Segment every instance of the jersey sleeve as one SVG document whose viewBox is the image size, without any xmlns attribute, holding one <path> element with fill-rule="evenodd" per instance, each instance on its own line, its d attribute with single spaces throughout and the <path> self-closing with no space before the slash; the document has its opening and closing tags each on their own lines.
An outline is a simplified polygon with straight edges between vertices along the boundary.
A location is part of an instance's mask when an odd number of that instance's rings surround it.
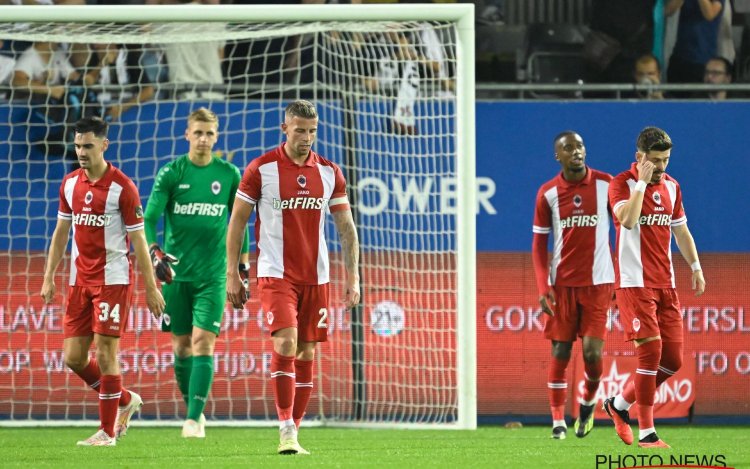
<svg viewBox="0 0 750 469">
<path fill-rule="evenodd" d="M 630 188 L 627 182 L 627 178 L 620 177 L 616 177 L 610 182 L 609 189 L 609 203 L 613 214 L 616 213 L 620 206 L 621 206 L 629 201 L 631 194 Z"/>
<path fill-rule="evenodd" d="M 164 166 L 158 173 L 151 193 L 149 197 L 145 214 L 145 232 L 148 245 L 157 243 L 157 225 L 169 200 L 174 179 L 174 172 L 170 166 Z"/>
<path fill-rule="evenodd" d="M 551 231 L 551 209 L 545 195 L 544 185 L 538 192 L 536 198 L 534 218 L 532 230 L 534 234 L 549 234 Z"/>
<path fill-rule="evenodd" d="M 256 205 L 260 199 L 261 195 L 261 186 L 262 182 L 259 167 L 259 160 L 257 159 L 250 162 L 246 168 L 238 187 L 236 194 L 236 198 L 241 200 L 249 204 Z"/>
<path fill-rule="evenodd" d="M 72 220 L 72 210 L 65 195 L 66 184 L 69 178 L 65 178 L 61 184 L 59 194 L 58 219 L 68 220 Z"/>
<path fill-rule="evenodd" d="M 338 211 L 351 209 L 350 207 L 346 191 L 346 182 L 342 172 L 339 167 L 340 166 L 333 164 L 334 172 L 334 187 L 329 204 L 329 209 L 332 213 Z"/>
<path fill-rule="evenodd" d="M 672 227 L 683 225 L 687 223 L 687 219 L 684 208 L 681 190 L 679 185 L 676 185 L 676 190 L 675 203 L 673 209 L 672 219 L 671 224 Z"/>
<path fill-rule="evenodd" d="M 139 195 L 135 184 L 128 178 L 120 197 L 120 208 L 126 231 L 129 232 L 140 230 L 144 228 L 144 214 Z"/>
</svg>

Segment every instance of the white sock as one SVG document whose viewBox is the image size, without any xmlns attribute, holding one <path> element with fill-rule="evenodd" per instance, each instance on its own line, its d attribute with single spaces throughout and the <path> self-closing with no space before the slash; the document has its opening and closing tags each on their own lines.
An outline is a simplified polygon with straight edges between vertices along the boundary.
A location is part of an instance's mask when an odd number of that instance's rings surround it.
<svg viewBox="0 0 750 469">
<path fill-rule="evenodd" d="M 565 420 L 553 420 L 553 428 L 560 426 L 567 428 L 567 426 Z"/>
<path fill-rule="evenodd" d="M 651 428 L 643 429 L 639 429 L 639 440 L 642 440 L 652 434 L 656 432 L 654 427 L 649 427 Z"/>
<path fill-rule="evenodd" d="M 280 430 L 282 430 L 287 427 L 290 426 L 295 426 L 294 423 L 293 419 L 286 419 L 288 420 L 280 421 Z"/>
<path fill-rule="evenodd" d="M 629 410 L 633 403 L 629 403 L 625 400 L 621 394 L 619 394 L 615 397 L 614 401 L 614 405 L 615 409 L 624 411 Z"/>
</svg>

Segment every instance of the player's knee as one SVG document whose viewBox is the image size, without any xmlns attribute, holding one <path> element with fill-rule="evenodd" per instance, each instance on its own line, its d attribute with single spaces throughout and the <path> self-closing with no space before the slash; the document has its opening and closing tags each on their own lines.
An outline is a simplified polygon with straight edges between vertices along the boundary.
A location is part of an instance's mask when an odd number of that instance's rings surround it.
<svg viewBox="0 0 750 469">
<path fill-rule="evenodd" d="M 294 356 L 296 352 L 297 344 L 297 339 L 290 337 L 274 337 L 274 350 L 278 353 L 285 356 Z"/>
<path fill-rule="evenodd" d="M 601 350 L 595 348 L 587 349 L 584 348 L 583 353 L 583 358 L 586 363 L 596 363 L 602 360 Z"/>
<path fill-rule="evenodd" d="M 561 360 L 565 360 L 570 359 L 572 347 L 572 342 L 568 342 L 552 341 L 552 356 L 557 359 Z"/>
<path fill-rule="evenodd" d="M 660 364 L 662 355 L 662 341 L 658 339 L 641 343 L 636 349 L 638 359 L 639 367 L 649 367 L 646 369 L 656 369 L 659 364 Z"/>
<path fill-rule="evenodd" d="M 84 356 L 67 355 L 64 357 L 65 365 L 75 372 L 83 370 L 88 364 L 88 356 L 84 355 Z"/>
</svg>

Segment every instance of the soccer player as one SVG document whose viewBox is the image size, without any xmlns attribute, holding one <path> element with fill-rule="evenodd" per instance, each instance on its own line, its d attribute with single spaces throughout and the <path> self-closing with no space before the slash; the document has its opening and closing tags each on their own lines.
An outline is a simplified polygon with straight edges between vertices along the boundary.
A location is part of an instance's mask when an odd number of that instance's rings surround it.
<svg viewBox="0 0 750 469">
<path fill-rule="evenodd" d="M 585 389 L 579 408 L 579 416 L 574 425 L 576 437 L 585 437 L 594 425 L 594 408 L 602 369 L 601 352 L 604 342 L 607 314 L 611 302 L 614 275 L 609 238 L 610 214 L 607 196 L 611 175 L 592 169 L 585 164 L 586 150 L 581 136 L 574 131 L 564 131 L 554 139 L 555 158 L 563 169 L 558 175 L 541 186 L 537 195 L 533 231 L 532 255 L 542 311 L 548 315 L 545 324 L 545 337 L 552 341 L 551 362 L 548 371 L 548 391 L 553 422 L 551 438 L 564 440 L 567 430 L 564 414 L 567 391 L 566 372 L 574 341 L 581 336 L 585 376 Z M 552 261 L 548 261 L 548 237 L 551 232 L 554 238 Z"/>
<path fill-rule="evenodd" d="M 288 105 L 281 128 L 287 140 L 276 148 L 250 162 L 244 173 L 230 221 L 227 239 L 227 297 L 235 307 L 241 307 L 245 299 L 245 290 L 237 273 L 237 265 L 242 233 L 253 209 L 257 207 L 255 230 L 257 245 L 257 271 L 260 302 L 273 341 L 273 353 L 270 369 L 280 427 L 279 454 L 310 454 L 298 444 L 297 435 L 313 386 L 313 361 L 316 343 L 327 341 L 329 293 L 329 260 L 323 228 L 325 212 L 330 210 L 340 239 L 346 272 L 344 303 L 348 309 L 358 304 L 360 297 L 358 266 L 359 260 L 359 243 L 346 192 L 346 183 L 340 167 L 311 150 L 318 128 L 318 115 L 314 105 L 308 101 L 298 100 Z"/>
<path fill-rule="evenodd" d="M 134 281 L 133 269 L 129 256 L 131 239 L 146 291 L 146 302 L 151 312 L 157 317 L 163 312 L 164 302 L 150 267 L 148 250 L 143 230 L 143 213 L 138 192 L 132 181 L 118 169 L 103 159 L 109 143 L 107 136 L 108 124 L 97 116 L 78 120 L 75 126 L 74 146 L 80 167 L 63 178 L 59 194 L 58 220 L 51 241 L 41 292 L 45 304 L 52 302 L 56 290 L 54 274 L 65 252 L 71 227 L 73 231 L 71 268 L 64 326 L 64 355 L 66 365 L 99 393 L 100 428 L 92 437 L 78 442 L 78 446 L 115 446 L 117 438 L 125 434 L 131 417 L 144 404 L 140 396 L 123 388 L 117 355 L 120 337 L 127 322 Z M 92 341 L 96 346 L 96 357 L 90 360 L 88 355 Z"/>
<path fill-rule="evenodd" d="M 616 236 L 616 297 L 627 339 L 635 343 L 638 364 L 634 380 L 628 383 L 622 393 L 605 400 L 603 408 L 613 420 L 618 435 L 628 445 L 633 443 L 633 434 L 629 424 L 629 408 L 638 401 L 639 446 L 646 448 L 670 448 L 667 444 L 657 436 L 652 419 L 656 388 L 681 367 L 683 350 L 683 327 L 679 301 L 676 293 L 670 247 L 673 234 L 680 251 L 692 270 L 692 286 L 697 297 L 705 291 L 705 282 L 694 240 L 688 228 L 679 183 L 665 172 L 671 155 L 672 141 L 663 129 L 648 126 L 638 135 L 635 162 L 630 169 L 616 176 L 611 183 L 609 196 L 615 218 Z"/>
<path fill-rule="evenodd" d="M 174 369 L 175 377 L 187 408 L 187 415 L 182 430 L 182 436 L 188 438 L 205 438 L 205 417 L 203 413 L 214 376 L 214 346 L 221 327 L 226 301 L 226 261 L 224 249 L 228 218 L 240 180 L 240 174 L 237 167 L 212 155 L 212 149 L 218 138 L 218 117 L 207 108 L 201 108 L 189 114 L 185 138 L 189 143 L 189 152 L 160 168 L 148 203 L 145 216 L 145 229 L 156 276 L 161 280 L 166 306 L 161 330 L 171 332 L 173 351 L 175 356 Z M 165 214 L 164 251 L 157 242 L 157 222 Z M 242 277 L 247 280 L 248 272 L 247 255 L 248 247 L 246 234 L 243 249 Z"/>
</svg>

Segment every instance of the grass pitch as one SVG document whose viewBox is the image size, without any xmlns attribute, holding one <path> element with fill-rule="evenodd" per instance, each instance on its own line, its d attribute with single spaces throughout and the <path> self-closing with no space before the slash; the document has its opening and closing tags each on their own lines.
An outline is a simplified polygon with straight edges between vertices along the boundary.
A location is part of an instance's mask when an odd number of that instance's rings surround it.
<svg viewBox="0 0 750 469">
<path fill-rule="evenodd" d="M 328 468 L 369 467 L 442 467 L 455 469 L 479 467 L 532 469 L 537 467 L 610 469 L 659 464 L 701 465 L 701 460 L 692 457 L 713 457 L 713 464 L 721 466 L 718 456 L 722 456 L 726 467 L 750 468 L 750 427 L 712 426 L 659 426 L 659 435 L 672 446 L 672 450 L 647 450 L 625 445 L 618 439 L 611 424 L 599 423 L 585 439 L 576 439 L 571 426 L 566 441 L 551 440 L 549 427 L 526 427 L 518 429 L 484 426 L 474 431 L 361 430 L 357 429 L 303 428 L 300 434 L 300 443 L 311 452 L 311 456 L 281 456 L 276 453 L 278 430 L 270 428 L 207 428 L 206 440 L 183 440 L 179 428 L 139 428 L 137 420 L 116 447 L 80 448 L 75 446 L 76 441 L 90 436 L 95 428 L 0 428 L 0 468 L 21 467 L 99 468 L 103 467 L 142 468 L 153 467 L 179 469 L 198 467 L 324 467 Z"/>
</svg>

